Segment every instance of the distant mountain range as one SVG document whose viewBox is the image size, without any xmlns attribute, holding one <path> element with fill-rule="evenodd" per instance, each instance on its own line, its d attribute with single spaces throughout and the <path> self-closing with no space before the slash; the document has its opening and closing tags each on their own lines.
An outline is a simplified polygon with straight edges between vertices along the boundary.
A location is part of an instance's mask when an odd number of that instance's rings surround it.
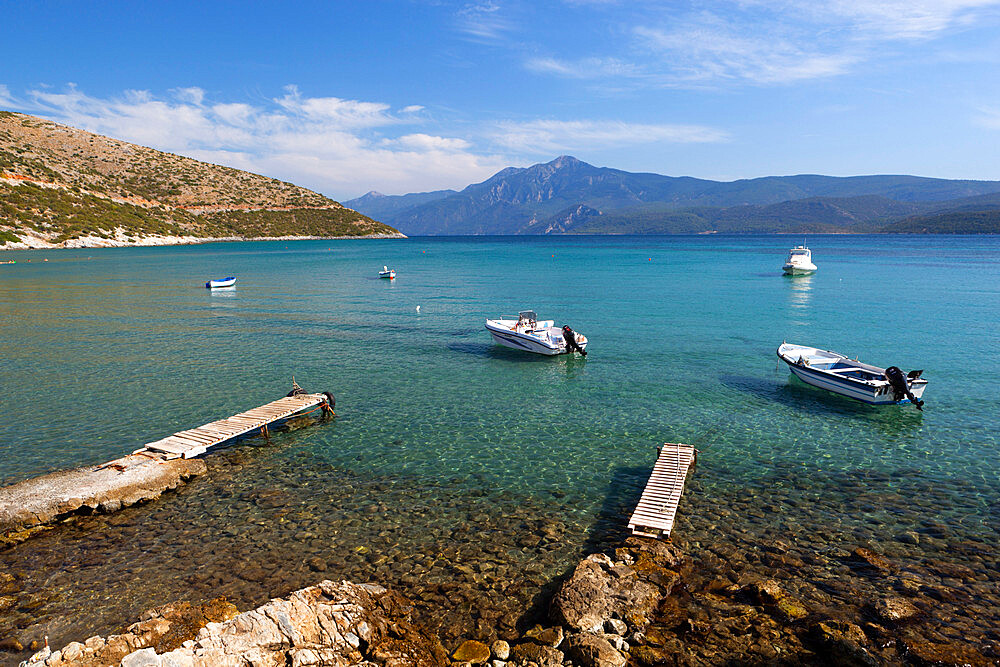
<svg viewBox="0 0 1000 667">
<path fill-rule="evenodd" d="M 409 235 L 548 234 L 657 234 L 719 232 L 742 233 L 860 233 L 883 232 L 918 233 L 1000 233 L 1000 181 L 949 180 L 902 175 L 839 177 L 812 175 L 770 177 L 724 182 L 595 167 L 569 156 L 561 156 L 553 161 L 524 168 L 507 168 L 481 183 L 473 184 L 460 191 L 449 190 L 393 196 L 372 192 L 344 204 Z"/>
<path fill-rule="evenodd" d="M 399 236 L 398 231 L 310 190 L 280 180 L 154 150 L 24 114 L 0 111 L 0 248 L 167 244 L 211 238 L 238 238 L 372 236 Z"/>
</svg>

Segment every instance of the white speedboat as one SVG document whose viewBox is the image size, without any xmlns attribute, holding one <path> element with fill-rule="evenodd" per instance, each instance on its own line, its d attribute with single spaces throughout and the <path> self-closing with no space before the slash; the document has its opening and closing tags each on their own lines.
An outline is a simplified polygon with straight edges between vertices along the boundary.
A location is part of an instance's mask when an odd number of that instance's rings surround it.
<svg viewBox="0 0 1000 667">
<path fill-rule="evenodd" d="M 798 246 L 791 249 L 785 263 L 782 268 L 785 275 L 804 275 L 814 273 L 817 269 L 816 265 L 811 262 L 811 250 L 804 246 Z"/>
<path fill-rule="evenodd" d="M 556 355 L 565 353 L 578 352 L 586 356 L 587 338 L 581 334 L 572 330 L 569 326 L 556 327 L 553 320 L 538 321 L 534 311 L 521 311 L 517 320 L 507 319 L 486 320 L 485 326 L 497 343 L 512 348 L 547 355 Z"/>
<path fill-rule="evenodd" d="M 211 280 L 204 285 L 209 289 L 230 287 L 234 285 L 236 281 L 236 277 L 229 276 L 229 277 Z"/>
<path fill-rule="evenodd" d="M 911 371 L 906 375 L 897 367 L 881 368 L 854 360 L 838 353 L 800 345 L 783 343 L 777 350 L 778 357 L 787 364 L 794 375 L 808 384 L 874 405 L 894 404 L 912 402 L 918 409 L 922 409 L 923 402 L 921 398 L 928 381 L 921 378 L 922 370 Z"/>
<path fill-rule="evenodd" d="M 379 271 L 379 278 L 395 279 L 395 270 L 390 270 L 387 266 L 383 266 L 383 270 Z"/>
</svg>

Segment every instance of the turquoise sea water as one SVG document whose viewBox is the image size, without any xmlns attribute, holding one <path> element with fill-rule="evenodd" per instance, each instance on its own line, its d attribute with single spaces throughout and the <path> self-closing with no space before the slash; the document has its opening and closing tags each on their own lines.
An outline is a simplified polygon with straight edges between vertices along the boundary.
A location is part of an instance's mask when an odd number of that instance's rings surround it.
<svg viewBox="0 0 1000 667">
<path fill-rule="evenodd" d="M 451 494 L 482 489 L 514 504 L 559 498 L 559 509 L 584 528 L 596 521 L 620 487 L 641 488 L 659 442 L 691 442 L 700 449 L 696 493 L 704 500 L 727 498 L 743 489 L 787 485 L 791 495 L 848 525 L 884 525 L 887 534 L 904 528 L 874 507 L 869 516 L 839 517 L 838 480 L 867 480 L 880 492 L 933 488 L 936 500 L 926 516 L 995 546 L 1000 520 L 1000 390 L 1000 237 L 816 236 L 807 240 L 819 269 L 814 276 L 789 278 L 779 272 L 787 251 L 801 236 L 698 236 L 682 237 L 413 238 L 405 240 L 230 243 L 180 247 L 8 252 L 19 263 L 0 267 L 0 483 L 10 483 L 48 471 L 109 460 L 163 436 L 263 404 L 287 393 L 292 378 L 309 391 L 331 390 L 337 397 L 337 421 L 282 435 L 268 465 L 293 467 L 308 453 L 310 470 L 327 465 L 361 479 L 389 480 L 433 505 L 437 487 Z M 874 408 L 800 384 L 777 360 L 774 349 L 784 340 L 835 350 L 877 365 L 926 370 L 925 411 L 906 406 Z M 586 334 L 590 356 L 539 357 L 495 346 L 482 321 L 528 309 Z M 237 275 L 235 291 L 209 292 L 204 280 Z M 395 282 L 375 278 L 383 263 L 398 271 Z"/>
</svg>

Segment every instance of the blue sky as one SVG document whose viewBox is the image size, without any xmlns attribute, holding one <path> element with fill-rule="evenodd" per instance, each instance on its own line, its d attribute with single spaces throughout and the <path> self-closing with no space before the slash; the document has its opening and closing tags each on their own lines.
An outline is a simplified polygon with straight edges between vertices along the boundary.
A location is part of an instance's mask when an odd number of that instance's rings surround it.
<svg viewBox="0 0 1000 667">
<path fill-rule="evenodd" d="M 724 180 L 803 173 L 839 175 L 902 173 L 951 178 L 1000 180 L 1000 0 L 722 0 L 658 2 L 602 0 L 450 2 L 434 1 L 291 3 L 243 2 L 0 2 L 0 108 L 30 113 L 144 145 L 281 178 L 345 201 L 372 189 L 389 194 L 463 187 L 508 166 L 525 166 L 567 153 L 599 166 Z"/>
</svg>

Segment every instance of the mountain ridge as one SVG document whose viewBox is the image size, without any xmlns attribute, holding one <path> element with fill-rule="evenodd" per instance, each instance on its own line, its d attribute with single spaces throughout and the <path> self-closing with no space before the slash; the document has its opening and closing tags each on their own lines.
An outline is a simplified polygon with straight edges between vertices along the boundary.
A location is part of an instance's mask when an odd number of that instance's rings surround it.
<svg viewBox="0 0 1000 667">
<path fill-rule="evenodd" d="M 841 177 L 808 174 L 764 177 L 725 182 L 690 177 L 628 172 L 606 167 L 596 167 L 565 154 L 549 162 L 525 167 L 508 167 L 457 192 L 446 190 L 397 196 L 381 195 L 378 200 L 382 220 L 409 234 L 670 233 L 693 233 L 713 231 L 758 232 L 873 232 L 907 217 L 947 211 L 950 201 L 971 207 L 1000 208 L 1000 186 L 1000 181 L 941 179 L 897 174 Z M 360 198 L 345 203 L 371 215 L 368 202 Z"/>
</svg>

